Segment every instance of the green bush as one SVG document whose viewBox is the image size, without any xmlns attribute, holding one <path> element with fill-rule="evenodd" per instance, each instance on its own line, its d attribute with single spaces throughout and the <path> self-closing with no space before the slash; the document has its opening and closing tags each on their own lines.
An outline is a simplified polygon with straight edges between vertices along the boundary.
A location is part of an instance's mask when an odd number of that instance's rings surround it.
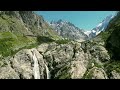
<svg viewBox="0 0 120 90">
<path fill-rule="evenodd" d="M 116 70 L 119 74 L 120 72 L 120 61 L 116 61 L 112 60 L 111 62 L 105 64 L 104 67 L 109 78 L 111 75 L 111 71 Z"/>
<path fill-rule="evenodd" d="M 54 40 L 49 37 L 45 36 L 37 36 L 37 40 L 38 44 L 45 43 L 53 42 Z"/>
<path fill-rule="evenodd" d="M 63 67 L 58 71 L 59 73 L 59 75 L 56 75 L 58 76 L 53 79 L 71 79 L 71 74 L 68 72 L 70 68 L 71 67 L 65 66 Z"/>
<path fill-rule="evenodd" d="M 59 44 L 66 44 L 71 41 L 67 39 L 63 39 L 65 40 L 57 40 L 56 43 Z"/>
</svg>

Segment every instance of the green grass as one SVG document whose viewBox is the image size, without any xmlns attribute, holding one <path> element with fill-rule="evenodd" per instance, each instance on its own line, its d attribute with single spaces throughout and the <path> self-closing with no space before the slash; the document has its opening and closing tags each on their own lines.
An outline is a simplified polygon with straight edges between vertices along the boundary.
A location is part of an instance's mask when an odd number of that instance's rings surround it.
<svg viewBox="0 0 120 90">
<path fill-rule="evenodd" d="M 54 41 L 56 41 L 50 38 L 51 37 L 43 36 L 37 36 L 37 41 L 39 44 L 44 43 L 49 43 Z"/>
<path fill-rule="evenodd" d="M 6 57 L 11 55 L 15 52 L 21 48 L 26 47 L 24 46 L 28 46 L 31 47 L 29 46 L 35 43 L 35 39 L 22 36 L 23 35 L 16 35 L 10 32 L 3 32 L 1 33 L 0 34 L 0 54 L 4 57 Z"/>
<path fill-rule="evenodd" d="M 93 71 L 86 71 L 86 72 L 83 77 L 82 79 L 92 79 L 93 73 Z"/>
<path fill-rule="evenodd" d="M 31 37 L 27 36 L 24 35 L 29 35 L 30 33 L 25 28 L 25 27 L 19 19 L 15 17 L 9 15 L 3 14 L 1 14 L 0 17 L 0 55 L 3 55 L 1 56 L 6 57 L 12 55 L 18 51 L 24 48 L 31 48 L 35 47 L 40 44 L 43 43 L 48 43 L 52 42 L 56 40 L 59 40 L 60 38 L 49 26 L 45 26 L 43 29 L 39 30 L 39 33 L 37 27 L 35 25 L 31 26 L 30 24 L 30 27 L 32 27 L 32 30 L 29 30 L 32 32 L 36 35 L 38 34 L 41 35 L 43 31 L 44 33 L 45 31 L 43 30 L 47 30 L 46 31 L 47 34 L 44 34 L 48 36 L 44 37 L 46 36 Z"/>
<path fill-rule="evenodd" d="M 68 42 L 61 40 L 63 41 L 59 40 L 56 40 L 56 41 L 49 37 L 43 36 L 34 37 L 24 36 L 21 34 L 17 34 L 17 35 L 10 32 L 0 32 L 0 56 L 1 54 L 4 58 L 5 57 L 13 55 L 20 50 L 26 48 L 33 48 L 43 43 L 48 43 L 55 42 L 60 44 L 61 43 L 66 43 Z"/>
<path fill-rule="evenodd" d="M 62 40 L 57 40 L 56 43 L 59 44 L 66 44 L 70 42 L 70 40 L 66 39 Z"/>
<path fill-rule="evenodd" d="M 37 39 L 37 40 L 39 44 L 44 43 L 49 43 L 54 42 L 58 44 L 66 44 L 70 42 L 70 40 L 66 39 L 62 40 L 64 39 L 55 40 L 51 38 L 53 37 L 42 36 L 38 36 Z"/>
</svg>

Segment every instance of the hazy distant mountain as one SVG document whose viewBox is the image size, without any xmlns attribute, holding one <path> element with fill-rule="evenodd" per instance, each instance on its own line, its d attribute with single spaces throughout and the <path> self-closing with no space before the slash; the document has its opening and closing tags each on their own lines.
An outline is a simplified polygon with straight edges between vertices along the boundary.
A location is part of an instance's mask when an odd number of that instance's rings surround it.
<svg viewBox="0 0 120 90">
<path fill-rule="evenodd" d="M 61 20 L 55 21 L 51 21 L 51 23 L 50 23 L 52 27 L 53 27 L 55 31 L 57 31 L 58 34 L 65 38 L 67 38 L 73 40 L 77 40 L 81 39 L 85 40 L 89 37 L 85 34 L 84 33 L 82 29 L 80 29 L 70 22 L 66 21 L 64 21 L 60 19 Z"/>
</svg>

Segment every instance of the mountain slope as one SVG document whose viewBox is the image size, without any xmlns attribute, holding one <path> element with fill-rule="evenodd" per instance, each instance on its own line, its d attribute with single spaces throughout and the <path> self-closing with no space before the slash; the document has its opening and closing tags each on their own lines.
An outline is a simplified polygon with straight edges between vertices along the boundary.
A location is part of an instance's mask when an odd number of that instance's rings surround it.
<svg viewBox="0 0 120 90">
<path fill-rule="evenodd" d="M 88 38 L 87 35 L 84 34 L 83 31 L 71 23 L 66 21 L 62 21 L 61 19 L 57 21 L 53 21 L 50 23 L 54 30 L 58 32 L 59 35 L 65 38 L 67 38 L 73 40 L 86 40 Z"/>
<path fill-rule="evenodd" d="M 120 40 L 119 42 L 120 34 L 119 36 L 120 32 L 119 33 L 120 29 L 119 31 L 120 25 L 120 12 L 117 12 L 117 14 L 110 22 L 108 26 L 105 31 L 103 31 L 97 36 L 93 39 L 92 38 L 92 42 L 99 44 L 105 47 L 107 51 L 110 58 L 110 61 L 105 62 L 104 65 L 105 70 L 109 79 L 120 79 L 120 59 L 119 61 L 120 55 L 119 56 L 120 51 L 120 47 L 119 49 L 120 45 Z"/>
<path fill-rule="evenodd" d="M 116 17 L 110 22 L 110 24 L 107 29 L 106 32 L 103 33 L 107 33 L 106 36 L 107 34 L 106 41 L 106 46 L 111 55 L 111 58 L 117 60 L 119 60 L 120 56 L 119 54 L 120 52 L 120 12 L 118 12 Z"/>
<path fill-rule="evenodd" d="M 36 35 L 43 35 L 54 36 L 56 35 L 57 37 L 57 33 L 55 33 L 52 29 L 46 22 L 47 21 L 44 21 L 43 17 L 39 15 L 39 16 L 32 11 L 1 11 L 0 13 L 1 23 L 2 29 L 0 31 L 10 31 L 14 33 L 18 33 L 26 35 L 26 34 L 30 35 L 28 34 L 33 35 L 33 34 Z"/>
<path fill-rule="evenodd" d="M 0 54 L 2 54 L 2 56 L 6 56 L 10 55 L 14 52 L 15 52 L 20 49 L 28 46 L 35 46 L 32 44 L 36 44 L 38 42 L 37 39 L 38 36 L 45 36 L 51 38 L 55 40 L 60 38 L 60 37 L 44 20 L 42 16 L 38 16 L 38 15 L 31 11 L 0 11 L 0 36 L 1 34 L 0 39 L 0 50 L 1 48 Z"/>
</svg>

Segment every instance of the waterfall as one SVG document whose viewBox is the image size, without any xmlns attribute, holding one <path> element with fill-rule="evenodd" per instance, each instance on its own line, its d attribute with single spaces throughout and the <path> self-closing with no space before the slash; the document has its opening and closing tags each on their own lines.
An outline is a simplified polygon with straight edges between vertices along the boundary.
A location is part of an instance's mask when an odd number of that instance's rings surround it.
<svg viewBox="0 0 120 90">
<path fill-rule="evenodd" d="M 40 77 L 39 64 L 34 50 L 32 51 L 33 55 L 34 67 L 33 66 L 34 78 L 36 79 L 40 79 Z M 46 79 L 50 79 L 51 75 L 50 77 L 50 72 L 48 67 L 47 66 L 45 62 L 43 62 L 44 67 L 45 65 L 46 78 Z"/>
<path fill-rule="evenodd" d="M 47 78 L 48 79 L 50 79 L 50 72 L 46 64 L 45 65 L 46 72 Z"/>
<path fill-rule="evenodd" d="M 34 66 L 33 70 L 34 74 L 34 78 L 36 79 L 40 79 L 40 77 L 39 66 L 37 58 L 33 50 L 33 56 Z"/>
</svg>

